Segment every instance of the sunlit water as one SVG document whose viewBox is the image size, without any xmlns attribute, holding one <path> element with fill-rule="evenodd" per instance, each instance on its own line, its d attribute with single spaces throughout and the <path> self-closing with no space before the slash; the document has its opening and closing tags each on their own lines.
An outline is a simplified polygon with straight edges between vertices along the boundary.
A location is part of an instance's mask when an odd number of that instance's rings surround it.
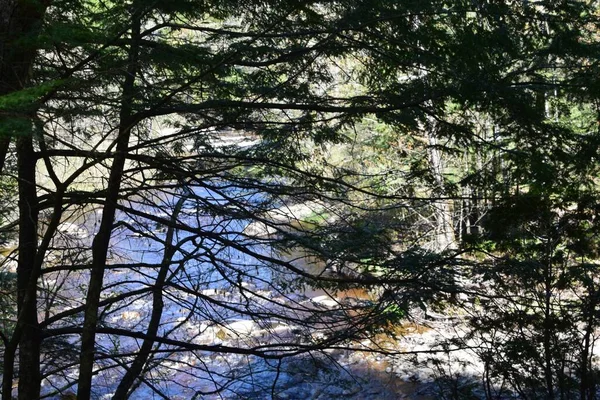
<svg viewBox="0 0 600 400">
<path fill-rule="evenodd" d="M 110 247 L 109 268 L 106 272 L 102 299 L 148 289 L 155 282 L 162 264 L 168 262 L 167 283 L 163 291 L 165 305 L 158 334 L 169 338 L 200 345 L 221 345 L 245 348 L 268 343 L 283 343 L 307 334 L 279 315 L 294 312 L 298 318 L 315 307 L 335 307 L 336 303 L 345 299 L 369 299 L 369 293 L 359 289 L 334 293 L 306 286 L 293 286 L 295 274 L 270 260 L 282 258 L 293 266 L 313 274 L 321 273 L 324 265 L 297 248 L 282 254 L 273 250 L 266 239 L 247 237 L 243 232 L 249 220 L 211 216 L 206 211 L 211 205 L 227 202 L 220 194 L 197 188 L 190 198 L 184 202 L 172 222 L 188 229 L 174 229 L 172 243 L 165 243 L 169 229 L 163 222 L 172 220 L 177 201 L 173 196 L 161 196 L 125 205 L 132 209 L 118 211 Z M 306 354 L 279 361 L 270 361 L 251 356 L 198 350 L 156 353 L 151 360 L 156 366 L 145 373 L 145 381 L 131 398 L 144 399 L 160 398 L 156 391 L 171 399 L 253 398 L 322 399 L 338 397 L 357 399 L 393 399 L 405 394 L 419 400 L 418 385 L 398 379 L 387 360 L 357 352 L 339 351 Z M 101 211 L 87 211 L 62 224 L 55 244 L 81 248 L 77 253 L 55 250 L 51 256 L 53 264 L 82 263 L 89 262 L 89 249 L 101 217 Z M 152 311 L 152 294 L 145 292 L 101 309 L 101 325 L 144 332 Z M 40 311 L 40 318 L 47 318 L 83 304 L 88 278 L 87 270 L 75 272 L 60 272 L 44 277 L 49 291 L 58 290 L 60 300 Z M 95 395 L 100 399 L 110 398 L 123 373 L 109 357 L 97 362 L 100 370 L 94 380 Z M 141 341 L 121 336 L 98 334 L 98 353 L 107 355 L 137 352 Z M 44 380 L 44 392 L 51 393 L 58 388 L 64 392 L 75 391 L 77 371 L 72 368 Z M 177 244 L 177 250 L 170 260 L 165 260 L 165 246 Z M 75 350 L 79 345 L 77 335 L 68 338 Z M 66 322 L 58 321 L 50 327 L 59 327 Z"/>
</svg>

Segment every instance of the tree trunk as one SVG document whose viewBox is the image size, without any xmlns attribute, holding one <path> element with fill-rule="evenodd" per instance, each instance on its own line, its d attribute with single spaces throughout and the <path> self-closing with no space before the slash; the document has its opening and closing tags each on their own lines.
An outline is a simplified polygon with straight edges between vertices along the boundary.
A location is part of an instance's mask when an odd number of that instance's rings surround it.
<svg viewBox="0 0 600 400">
<path fill-rule="evenodd" d="M 593 289 L 588 293 L 589 303 L 585 304 L 583 312 L 585 322 L 583 346 L 580 362 L 580 399 L 585 400 L 591 400 L 595 398 L 595 384 L 592 371 L 591 356 L 593 353 L 593 341 L 592 336 L 595 329 L 595 320 L 594 316 L 596 313 L 598 295 L 596 290 Z"/>
<path fill-rule="evenodd" d="M 435 230 L 435 240 L 434 251 L 440 251 L 456 249 L 458 248 L 455 236 L 452 215 L 452 205 L 450 200 L 439 200 L 434 203 L 435 208 L 434 213 L 436 223 Z M 434 191 L 436 195 L 444 196 L 444 187 L 443 172 L 444 168 L 442 156 L 435 133 L 427 131 L 427 135 L 430 146 L 428 150 L 432 174 L 434 178 L 436 186 Z"/>
<path fill-rule="evenodd" d="M 17 306 L 18 316 L 16 326 L 10 341 L 6 345 L 4 356 L 2 396 L 2 400 L 12 400 L 12 380 L 14 376 L 16 351 L 19 346 L 19 399 L 39 399 L 40 387 L 40 377 L 39 366 L 41 337 L 37 317 L 37 282 L 35 268 L 37 245 L 37 239 L 38 209 L 35 176 L 36 161 L 31 136 L 22 136 L 17 142 L 18 169 L 19 245 L 17 271 Z"/>
<path fill-rule="evenodd" d="M 28 400 L 40 398 L 40 375 L 39 366 L 41 337 L 37 319 L 37 289 L 27 287 L 31 284 L 36 285 L 34 266 L 36 256 L 38 212 L 35 176 L 36 160 L 33 148 L 33 139 L 30 132 L 24 132 L 17 142 L 19 211 L 19 241 L 17 275 L 17 299 L 18 319 L 13 338 L 5 347 L 2 395 L 3 399 L 12 399 L 12 383 L 15 367 L 15 351 L 19 345 L 19 399 Z M 26 41 L 16 44 L 20 39 L 37 37 L 46 10 L 52 1 L 0 0 L 0 96 L 19 91 L 27 86 L 31 77 L 31 67 L 37 51 L 35 45 L 29 46 L 23 45 Z M 5 131 L 0 137 L 0 174 L 3 170 L 11 139 Z M 30 39 L 28 43 L 36 43 Z"/>
<path fill-rule="evenodd" d="M 3 136 L 5 137 L 0 137 L 0 175 L 3 172 L 6 159 L 10 145 L 11 139 L 7 136 Z"/>
<path fill-rule="evenodd" d="M 31 136 L 26 136 L 18 139 L 17 144 L 19 188 L 19 245 L 17 273 L 17 298 L 19 322 L 22 326 L 21 336 L 19 342 L 19 373 L 18 396 L 19 400 L 28 400 L 40 398 L 40 342 L 41 338 L 37 316 L 37 288 L 32 289 L 29 285 L 37 285 L 35 266 L 38 236 L 37 232 L 38 220 L 38 211 L 36 185 L 36 160 Z M 34 297 L 25 299 L 28 294 Z"/>
<path fill-rule="evenodd" d="M 554 400 L 555 398 L 553 371 L 552 363 L 553 357 L 552 335 L 554 331 L 554 325 L 552 321 L 552 305 L 551 301 L 552 297 L 552 267 L 549 260 L 546 260 L 544 268 L 545 277 L 544 288 L 544 315 L 543 338 L 544 362 L 544 376 L 547 392 L 547 400 Z"/>
<path fill-rule="evenodd" d="M 129 143 L 131 132 L 135 121 L 132 117 L 132 108 L 135 86 L 135 81 L 138 69 L 138 55 L 141 24 L 141 12 L 139 3 L 134 2 L 132 16 L 131 41 L 128 57 L 128 65 L 122 89 L 123 89 L 116 150 L 109 177 L 106 200 L 99 229 L 92 243 L 92 264 L 85 307 L 85 311 L 81 343 L 79 382 L 77 396 L 77 400 L 89 400 L 91 396 L 93 369 L 95 354 L 96 331 L 98 320 L 98 310 L 109 246 L 114 220 Z"/>
<path fill-rule="evenodd" d="M 47 8 L 51 4 L 51 0 L 0 0 L 0 96 L 19 91 L 26 87 L 30 80 L 31 69 L 37 50 L 35 46 L 24 46 L 23 42 L 16 44 L 17 41 L 26 37 L 35 37 L 38 33 Z M 11 141 L 10 137 L 0 135 L 0 173 L 3 171 L 7 153 Z"/>
</svg>

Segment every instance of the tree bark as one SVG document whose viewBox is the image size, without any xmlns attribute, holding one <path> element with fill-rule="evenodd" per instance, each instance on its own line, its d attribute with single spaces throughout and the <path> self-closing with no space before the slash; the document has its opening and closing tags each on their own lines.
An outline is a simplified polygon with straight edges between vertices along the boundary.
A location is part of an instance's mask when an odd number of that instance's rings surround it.
<svg viewBox="0 0 600 400">
<path fill-rule="evenodd" d="M 12 339 L 5 349 L 2 395 L 3 399 L 12 399 L 12 380 L 14 376 L 16 347 L 19 346 L 19 399 L 28 400 L 40 398 L 40 370 L 39 366 L 41 337 L 37 319 L 37 290 L 28 286 L 36 283 L 34 267 L 37 247 L 37 233 L 38 213 L 35 175 L 36 163 L 31 132 L 24 132 L 17 142 L 19 213 L 19 241 L 17 275 L 17 298 L 18 322 Z M 37 50 L 35 45 L 26 46 L 20 40 L 37 36 L 47 9 L 51 5 L 51 0 L 0 0 L 0 96 L 19 91 L 27 86 L 31 77 L 31 69 Z M 0 136 L 0 174 L 3 171 L 11 139 L 7 134 Z"/>
<path fill-rule="evenodd" d="M 583 347 L 580 360 L 580 399 L 585 400 L 593 400 L 595 397 L 595 384 L 594 380 L 591 356 L 593 355 L 593 336 L 596 326 L 595 316 L 597 312 L 598 298 L 599 294 L 597 288 L 591 287 L 587 293 L 589 301 L 584 303 L 583 308 L 583 317 L 585 324 L 583 342 Z"/>
<path fill-rule="evenodd" d="M 17 346 L 19 347 L 19 386 L 18 398 L 23 400 L 39 398 L 40 390 L 40 342 L 41 338 L 37 316 L 37 279 L 33 279 L 35 272 L 35 264 L 37 248 L 37 239 L 38 209 L 35 176 L 36 160 L 33 148 L 33 140 L 31 136 L 23 136 L 17 141 L 18 171 L 19 245 L 17 269 L 17 308 L 18 316 L 16 326 L 11 339 L 6 345 L 4 357 L 4 368 L 2 392 L 2 400 L 12 400 L 12 381 L 15 369 L 14 365 Z"/>
<path fill-rule="evenodd" d="M 554 331 L 554 327 L 552 311 L 552 303 L 551 303 L 553 287 L 552 286 L 552 267 L 548 256 L 548 260 L 545 260 L 544 271 L 545 276 L 544 283 L 544 311 L 543 334 L 544 366 L 544 377 L 547 391 L 546 396 L 547 400 L 554 400 L 555 396 L 553 372 L 553 353 L 552 338 Z"/>
<path fill-rule="evenodd" d="M 19 245 L 17 275 L 17 298 L 19 321 L 23 327 L 19 343 L 19 373 L 18 396 L 19 400 L 39 399 L 40 391 L 40 342 L 41 338 L 37 316 L 37 289 L 31 290 L 30 285 L 37 285 L 37 279 L 32 279 L 35 269 L 38 236 L 37 232 L 38 220 L 38 211 L 36 185 L 36 159 L 33 147 L 33 139 L 30 135 L 17 139 L 17 145 L 19 186 Z M 26 294 L 34 296 L 26 300 Z"/>
<path fill-rule="evenodd" d="M 31 69 L 37 50 L 35 45 L 28 46 L 19 41 L 26 37 L 36 37 L 47 9 L 53 1 L 49 0 L 0 0 L 0 96 L 19 91 L 27 86 L 31 77 Z M 0 136 L 0 174 L 4 168 L 6 157 L 11 139 L 7 136 Z M 0 117 L 0 124 L 3 118 Z"/>
<path fill-rule="evenodd" d="M 452 206 L 450 200 L 439 200 L 434 203 L 434 214 L 436 222 L 435 231 L 435 251 L 440 251 L 456 249 L 458 248 L 454 231 L 452 215 Z M 444 196 L 444 188 L 443 171 L 444 167 L 441 152 L 438 147 L 438 142 L 435 133 L 427 131 L 428 140 L 430 145 L 429 150 L 429 156 L 432 174 L 436 185 L 434 194 Z"/>
<path fill-rule="evenodd" d="M 98 311 L 108 251 L 127 153 L 131 131 L 135 122 L 132 109 L 135 87 L 135 82 L 138 69 L 138 56 L 141 25 L 141 5 L 134 1 L 132 14 L 131 43 L 128 56 L 128 64 L 123 85 L 123 90 L 119 121 L 119 127 L 116 148 L 116 153 L 111 167 L 107 190 L 106 200 L 99 229 L 92 243 L 92 264 L 85 306 L 85 311 L 81 343 L 79 380 L 77 396 L 77 400 L 89 400 L 91 396 L 94 360 L 95 356 L 96 331 L 98 320 Z"/>
</svg>

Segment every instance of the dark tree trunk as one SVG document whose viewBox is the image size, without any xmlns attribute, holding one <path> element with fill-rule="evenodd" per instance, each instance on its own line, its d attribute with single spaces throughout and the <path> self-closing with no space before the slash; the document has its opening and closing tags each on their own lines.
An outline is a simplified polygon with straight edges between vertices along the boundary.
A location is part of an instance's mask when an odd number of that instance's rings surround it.
<svg viewBox="0 0 600 400">
<path fill-rule="evenodd" d="M 138 53 L 141 24 L 141 9 L 134 9 L 132 15 L 131 42 L 128 58 L 128 66 L 123 85 L 123 90 L 116 150 L 109 177 L 106 200 L 99 229 L 92 243 L 92 266 L 86 299 L 80 358 L 80 367 L 77 400 L 89 400 L 91 396 L 93 369 L 95 354 L 96 331 L 98 320 L 98 311 L 108 250 L 113 227 L 117 203 L 132 129 L 135 121 L 132 117 L 132 108 L 135 86 L 135 81 L 138 69 Z M 136 1 L 132 7 L 136 8 Z"/>
<path fill-rule="evenodd" d="M 31 69 L 37 50 L 36 45 L 26 46 L 24 42 L 34 43 L 33 40 L 18 42 L 25 37 L 35 37 L 38 33 L 47 8 L 51 4 L 51 0 L 0 0 L 0 96 L 18 91 L 26 87 L 30 80 Z M 0 173 L 2 172 L 11 139 L 8 135 L 0 136 Z"/>
<path fill-rule="evenodd" d="M 22 136 L 17 142 L 18 169 L 19 219 L 19 246 L 17 272 L 17 301 L 18 317 L 16 326 L 11 339 L 6 345 L 4 356 L 2 400 L 12 400 L 12 380 L 14 376 L 16 350 L 19 345 L 19 399 L 39 399 L 40 387 L 40 375 L 39 366 L 41 337 L 37 317 L 37 283 L 35 267 L 37 244 L 38 209 L 35 176 L 36 160 L 31 136 Z"/>
<path fill-rule="evenodd" d="M 17 141 L 19 212 L 19 239 L 17 279 L 18 292 L 17 301 L 18 317 L 17 326 L 10 341 L 5 348 L 2 399 L 12 399 L 12 380 L 14 376 L 16 347 L 19 346 L 19 399 L 28 400 L 39 398 L 40 388 L 40 375 L 39 366 L 41 337 L 37 319 L 37 290 L 28 286 L 36 285 L 35 262 L 37 246 L 37 230 L 38 214 L 35 176 L 36 160 L 33 148 L 33 139 L 30 132 L 22 132 L 23 136 Z M 30 81 L 31 69 L 37 49 L 35 45 L 26 46 L 22 43 L 36 43 L 32 40 L 18 42 L 24 38 L 34 38 L 38 33 L 47 8 L 51 4 L 51 0 L 0 0 L 0 96 L 19 91 L 26 87 Z M 11 140 L 10 136 L 5 132 L 0 137 L 0 174 L 3 170 Z M 26 110 L 31 113 L 35 110 Z"/>
<path fill-rule="evenodd" d="M 9 136 L 0 136 L 0 174 L 3 172 L 6 159 L 10 145 L 11 140 Z"/>
<path fill-rule="evenodd" d="M 595 319 L 598 297 L 597 291 L 593 289 L 588 294 L 590 301 L 584 305 L 584 309 L 583 311 L 586 325 L 584 331 L 583 349 L 582 351 L 580 365 L 580 398 L 583 400 L 591 400 L 595 398 L 595 382 L 592 370 L 591 358 L 593 343 L 593 333 L 595 329 Z"/>
<path fill-rule="evenodd" d="M 30 285 L 37 286 L 37 275 L 35 268 L 38 234 L 37 236 L 38 210 L 35 175 L 36 171 L 36 160 L 31 136 L 18 138 L 17 145 L 19 188 L 19 246 L 17 276 L 17 298 L 19 321 L 22 327 L 21 335 L 19 343 L 19 370 L 18 399 L 23 400 L 38 399 L 40 392 L 40 342 L 41 338 L 37 316 L 37 290 L 31 289 Z"/>
<path fill-rule="evenodd" d="M 554 325 L 552 321 L 552 306 L 551 302 L 552 294 L 552 275 L 550 261 L 547 259 L 545 267 L 544 314 L 543 338 L 544 360 L 544 375 L 547 392 L 547 400 L 555 400 L 555 394 L 552 362 L 553 360 L 553 356 L 552 335 L 554 331 Z"/>
</svg>

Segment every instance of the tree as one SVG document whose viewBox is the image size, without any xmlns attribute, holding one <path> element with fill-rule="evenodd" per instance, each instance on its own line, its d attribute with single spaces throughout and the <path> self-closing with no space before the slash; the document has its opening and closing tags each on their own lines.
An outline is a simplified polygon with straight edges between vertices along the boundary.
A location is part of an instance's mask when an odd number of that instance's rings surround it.
<svg viewBox="0 0 600 400">
<path fill-rule="evenodd" d="M 594 237 L 596 131 L 592 127 L 595 99 L 595 5 L 576 1 L 547 4 L 480 2 L 331 2 L 261 1 L 81 2 L 72 0 L 37 9 L 42 26 L 33 32 L 38 53 L 29 82 L 1 96 L 3 112 L 26 109 L 25 118 L 7 118 L 14 128 L 19 205 L 18 317 L 12 330 L 4 334 L 3 398 L 10 399 L 18 350 L 19 399 L 76 392 L 80 400 L 105 392 L 119 399 L 149 391 L 163 398 L 244 392 L 258 371 L 273 370 L 276 382 L 284 358 L 328 348 L 360 348 L 353 339 L 368 339 L 409 315 L 415 304 L 425 307 L 464 295 L 498 299 L 485 316 L 471 319 L 473 334 L 510 362 L 523 355 L 513 337 L 499 344 L 490 340 L 490 332 L 518 326 L 542 344 L 528 348 L 527 359 L 537 362 L 542 380 L 520 379 L 524 368 L 506 369 L 507 364 L 487 362 L 492 375 L 511 379 L 513 390 L 525 396 L 572 396 L 578 384 L 580 397 L 592 396 L 594 383 L 591 360 L 596 304 L 593 259 Z M 335 164 L 325 154 L 332 144 L 351 141 L 349 132 L 370 129 L 368 119 L 376 118 L 374 159 L 388 157 L 381 149 L 398 142 L 411 147 L 394 153 L 379 169 L 357 171 L 351 162 Z M 467 278 L 474 282 L 487 276 L 500 282 L 493 293 L 459 285 Z M 584 289 L 581 299 L 554 300 L 551 294 Z M 356 299 L 343 291 L 360 287 L 370 290 L 368 299 Z M 303 296 L 308 287 L 322 295 L 315 302 Z M 565 363 L 575 360 L 576 373 L 568 376 Z M 581 343 L 580 351 L 568 353 L 571 343 Z M 218 360 L 222 354 L 231 354 L 228 366 Z M 533 203 L 539 208 L 534 214 L 525 208 Z M 585 324 L 583 336 L 573 328 Z M 276 398 L 276 383 L 269 388 Z"/>
<path fill-rule="evenodd" d="M 281 252 L 300 244 L 310 245 L 315 234 L 306 231 L 286 208 L 312 200 L 334 213 L 352 191 L 371 196 L 368 188 L 346 184 L 336 174 L 308 161 L 307 142 L 321 143 L 339 139 L 339 127 L 361 114 L 379 109 L 375 100 L 358 96 L 338 98 L 326 92 L 332 78 L 327 63 L 346 50 L 339 35 L 345 23 L 344 10 L 317 3 L 282 2 L 275 7 L 258 2 L 223 2 L 206 5 L 195 2 L 156 3 L 134 2 L 79 3 L 75 1 L 56 4 L 47 10 L 34 75 L 27 129 L 17 141 L 19 196 L 19 317 L 5 344 L 3 397 L 11 398 L 15 352 L 29 357 L 19 361 L 19 398 L 39 398 L 42 374 L 54 387 L 43 394 L 66 393 L 76 385 L 78 399 L 93 397 L 92 381 L 105 377 L 116 387 L 114 398 L 125 398 L 142 385 L 166 399 L 170 393 L 151 377 L 169 365 L 181 365 L 191 353 L 196 360 L 187 373 L 198 381 L 196 387 L 182 388 L 189 397 L 222 391 L 242 380 L 238 376 L 257 362 L 253 357 L 276 359 L 339 345 L 386 322 L 380 315 L 387 300 L 367 302 L 337 301 L 326 307 L 297 297 L 293 290 L 308 285 L 331 295 L 338 284 L 376 283 L 372 278 L 331 276 L 299 265 L 299 259 L 289 259 Z M 216 373 L 204 365 L 207 352 L 249 356 L 246 366 Z M 313 246 L 312 250 L 326 261 L 329 249 Z M 124 321 L 134 320 L 136 325 L 124 328 Z M 61 358 L 49 359 L 46 355 L 60 353 Z"/>
<path fill-rule="evenodd" d="M 468 231 L 455 258 L 447 254 L 445 276 L 458 276 L 462 280 L 425 281 L 421 293 L 444 292 L 486 302 L 481 308 L 470 302 L 464 304 L 472 332 L 459 345 L 465 346 L 483 345 L 480 355 L 486 367 L 487 398 L 495 398 L 494 387 L 503 383 L 523 398 L 594 398 L 596 394 L 596 367 L 591 358 L 594 339 L 596 302 L 595 229 L 592 216 L 597 202 L 597 100 L 588 88 L 595 86 L 595 42 L 597 27 L 597 4 L 576 1 L 547 4 L 470 2 L 389 5 L 392 10 L 403 6 L 407 19 L 381 19 L 379 24 L 363 31 L 361 41 L 370 51 L 366 60 L 370 88 L 389 103 L 412 93 L 435 93 L 434 101 L 424 102 L 413 112 L 384 113 L 381 118 L 398 130 L 414 136 L 422 125 L 444 140 L 444 147 L 432 141 L 431 151 L 443 151 L 451 164 L 460 165 L 452 156 L 473 152 L 477 157 L 468 170 L 446 168 L 445 194 L 437 193 L 438 201 L 449 198 L 457 205 L 466 200 L 475 206 L 453 226 L 471 226 L 474 219 L 484 230 Z M 431 273 L 433 254 L 423 252 L 422 273 Z M 405 267 L 401 256 L 398 263 L 381 261 L 386 268 Z M 400 305 L 407 303 L 406 296 L 399 296 Z M 463 186 L 470 196 L 462 199 Z M 461 281 L 469 284 L 465 287 L 455 284 Z M 471 220 L 471 211 L 479 215 Z M 391 45 L 381 48 L 381 41 Z M 415 181 L 406 181 L 407 188 Z"/>
<path fill-rule="evenodd" d="M 0 121 L 0 172 L 3 168 L 11 138 L 17 130 L 25 130 L 17 140 L 17 166 L 19 201 L 19 256 L 17 272 L 17 311 L 20 317 L 14 331 L 23 339 L 20 343 L 19 362 L 23 371 L 19 384 L 19 390 L 24 398 L 35 398 L 39 379 L 39 333 L 37 325 L 35 298 L 28 289 L 32 275 L 37 239 L 37 209 L 35 189 L 35 166 L 31 135 L 26 131 L 30 129 L 29 119 L 34 111 L 27 103 L 20 111 L 18 117 L 8 118 L 4 115 Z M 14 97 L 19 98 L 18 94 L 26 88 L 31 78 L 30 73 L 36 49 L 32 43 L 39 32 L 41 23 L 48 3 L 40 1 L 14 1 L 8 0 L 1 3 L 0 32 L 2 39 L 0 46 L 0 93 L 3 113 L 13 111 Z M 14 357 L 14 350 L 20 340 L 8 340 L 3 336 L 8 358 Z M 5 375 L 13 376 L 12 362 L 7 362 L 3 371 Z M 3 393 L 9 392 L 11 384 L 7 383 L 3 388 Z M 25 94 L 22 99 L 31 100 Z"/>
</svg>

